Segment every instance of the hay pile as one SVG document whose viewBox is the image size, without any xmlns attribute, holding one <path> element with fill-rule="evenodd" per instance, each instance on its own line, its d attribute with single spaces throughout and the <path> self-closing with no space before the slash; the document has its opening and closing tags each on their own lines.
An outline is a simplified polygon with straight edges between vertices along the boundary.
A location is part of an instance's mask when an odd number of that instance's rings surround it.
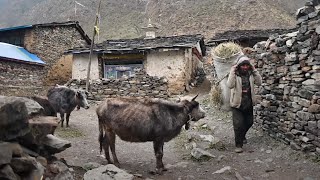
<svg viewBox="0 0 320 180">
<path fill-rule="evenodd" d="M 225 42 L 227 43 L 222 43 L 218 45 L 218 46 L 213 49 L 212 53 L 216 56 L 222 58 L 227 59 L 237 54 L 241 51 L 241 46 L 233 42 Z"/>
</svg>

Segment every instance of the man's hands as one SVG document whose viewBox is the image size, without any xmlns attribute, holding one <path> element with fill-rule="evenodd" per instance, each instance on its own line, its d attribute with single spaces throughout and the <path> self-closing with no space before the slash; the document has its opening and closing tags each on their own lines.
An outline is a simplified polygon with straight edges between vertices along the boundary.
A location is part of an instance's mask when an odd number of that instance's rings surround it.
<svg viewBox="0 0 320 180">
<path fill-rule="evenodd" d="M 233 65 L 231 68 L 230 73 L 236 74 L 235 73 L 235 72 L 237 69 L 237 65 Z"/>
</svg>

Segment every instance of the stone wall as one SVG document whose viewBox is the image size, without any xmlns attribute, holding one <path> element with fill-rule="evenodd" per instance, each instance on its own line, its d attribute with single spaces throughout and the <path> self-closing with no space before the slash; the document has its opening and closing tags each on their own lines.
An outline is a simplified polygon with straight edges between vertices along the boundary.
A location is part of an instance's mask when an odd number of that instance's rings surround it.
<svg viewBox="0 0 320 180">
<path fill-rule="evenodd" d="M 28 64 L 17 62 L 4 60 L 0 60 L 0 95 L 25 95 L 42 94 L 47 89 L 43 86 L 41 77 L 46 73 L 43 66 Z"/>
<path fill-rule="evenodd" d="M 90 84 L 90 91 L 88 99 L 95 100 L 104 100 L 105 98 L 116 97 L 144 97 L 163 98 L 167 99 L 171 96 L 168 90 L 168 80 L 162 77 L 161 78 L 147 75 L 145 72 L 136 72 L 135 76 L 127 78 L 119 79 L 107 79 L 93 80 Z M 72 88 L 76 88 L 76 89 L 80 88 L 85 89 L 85 85 L 86 81 L 85 79 L 79 80 L 74 79 L 69 82 L 66 85 Z"/>
<path fill-rule="evenodd" d="M 28 51 L 35 54 L 47 64 L 45 68 L 48 74 L 46 74 L 43 83 L 49 85 L 66 83 L 71 77 L 73 75 L 68 71 L 60 70 L 62 71 L 56 70 L 60 67 L 67 68 L 64 66 L 68 65 L 71 66 L 68 68 L 72 69 L 72 65 L 69 63 L 65 64 L 59 60 L 64 56 L 64 52 L 69 49 L 79 46 L 87 44 L 81 35 L 74 26 L 41 26 L 37 27 L 34 27 L 30 32 L 26 33 L 25 41 L 25 45 Z M 57 73 L 49 73 L 54 70 Z M 67 77 L 64 79 L 60 78 L 62 77 Z M 55 69 L 51 69 L 54 67 Z"/>
<path fill-rule="evenodd" d="M 24 44 L 27 50 L 32 53 L 35 54 L 47 64 L 44 67 L 19 63 L 1 61 L 0 68 L 0 95 L 11 95 L 18 96 L 38 94 L 45 95 L 49 85 L 50 86 L 56 84 L 65 84 L 71 77 L 72 63 L 72 55 L 64 55 L 64 51 L 65 51 L 74 47 L 86 44 L 86 42 L 74 26 L 51 26 L 43 27 L 39 26 L 31 29 L 26 29 L 25 32 Z"/>
<path fill-rule="evenodd" d="M 320 14 L 311 3 L 306 3 L 307 6 L 299 10 L 298 18 L 298 23 L 299 31 L 283 35 L 274 35 L 270 37 L 268 41 L 259 43 L 255 47 L 257 53 L 255 56 L 258 69 L 263 78 L 263 84 L 259 89 L 261 103 L 256 106 L 256 119 L 259 125 L 272 136 L 290 145 L 293 149 L 300 150 L 307 152 L 320 152 L 320 47 L 319 43 L 320 35 Z"/>
</svg>

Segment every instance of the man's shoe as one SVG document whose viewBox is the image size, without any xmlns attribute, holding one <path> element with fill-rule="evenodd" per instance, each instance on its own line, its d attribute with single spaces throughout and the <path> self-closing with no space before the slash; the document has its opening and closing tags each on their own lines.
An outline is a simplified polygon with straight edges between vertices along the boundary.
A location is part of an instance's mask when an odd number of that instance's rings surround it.
<svg viewBox="0 0 320 180">
<path fill-rule="evenodd" d="M 239 147 L 237 147 L 237 149 L 236 147 L 234 151 L 237 153 L 242 153 L 243 151 L 243 149 Z"/>
</svg>

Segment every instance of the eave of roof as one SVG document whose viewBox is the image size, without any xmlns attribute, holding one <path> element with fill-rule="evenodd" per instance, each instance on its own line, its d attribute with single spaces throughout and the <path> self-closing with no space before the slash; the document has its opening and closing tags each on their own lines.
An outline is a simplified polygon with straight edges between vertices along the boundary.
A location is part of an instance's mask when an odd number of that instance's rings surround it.
<svg viewBox="0 0 320 180">
<path fill-rule="evenodd" d="M 291 32 L 296 31 L 296 28 L 293 28 L 289 29 L 274 29 L 248 30 L 231 30 L 220 33 L 218 33 L 212 38 L 207 41 L 207 44 L 214 43 L 214 42 L 231 41 L 238 41 L 250 39 L 259 38 L 269 38 L 270 35 L 275 34 L 283 34 Z"/>
<path fill-rule="evenodd" d="M 204 55 L 204 42 L 204 37 L 199 34 L 194 35 L 171 36 L 167 37 L 158 37 L 151 39 L 144 39 L 140 38 L 132 39 L 107 40 L 94 46 L 93 52 L 98 53 L 115 53 L 119 52 L 120 53 L 143 52 L 157 49 L 168 48 L 189 48 L 196 47 L 200 43 L 201 50 L 200 54 Z M 90 46 L 80 47 L 68 50 L 66 53 L 72 53 L 76 54 L 83 53 L 90 53 Z"/>
<path fill-rule="evenodd" d="M 84 31 L 80 25 L 78 21 L 69 21 L 65 22 L 58 22 L 44 23 L 29 25 L 20 26 L 5 28 L 0 29 L 0 32 L 16 30 L 21 29 L 25 29 L 35 27 L 44 27 L 61 26 L 72 26 L 74 25 L 75 27 L 81 35 L 86 41 L 89 44 L 91 44 L 91 40 L 87 34 Z"/>
</svg>

